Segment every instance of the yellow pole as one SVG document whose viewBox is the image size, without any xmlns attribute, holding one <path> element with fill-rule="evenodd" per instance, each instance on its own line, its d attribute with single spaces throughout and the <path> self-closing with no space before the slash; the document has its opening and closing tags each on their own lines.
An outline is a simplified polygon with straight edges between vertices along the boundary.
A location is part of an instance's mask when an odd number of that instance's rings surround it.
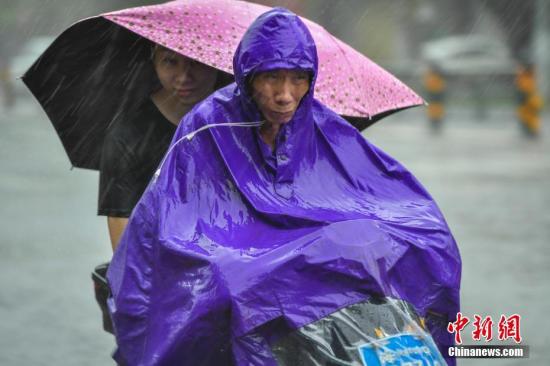
<svg viewBox="0 0 550 366">
<path fill-rule="evenodd" d="M 429 68 L 426 73 L 424 79 L 424 85 L 427 92 L 428 100 L 427 112 L 428 118 L 431 122 L 431 126 L 435 129 L 440 129 L 445 114 L 444 101 L 444 94 L 446 90 L 446 83 L 442 74 L 438 72 L 433 68 Z"/>
<path fill-rule="evenodd" d="M 528 136 L 535 137 L 539 135 L 541 126 L 540 113 L 543 106 L 543 100 L 537 88 L 535 71 L 533 66 L 525 65 L 518 66 L 515 82 L 517 90 L 519 104 L 517 110 L 517 115 L 524 131 Z"/>
</svg>

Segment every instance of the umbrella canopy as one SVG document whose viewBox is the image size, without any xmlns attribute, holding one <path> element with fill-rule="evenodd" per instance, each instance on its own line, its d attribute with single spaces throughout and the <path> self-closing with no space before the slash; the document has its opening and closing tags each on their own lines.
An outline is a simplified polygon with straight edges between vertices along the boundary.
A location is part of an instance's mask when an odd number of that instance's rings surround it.
<svg viewBox="0 0 550 366">
<path fill-rule="evenodd" d="M 150 41 L 228 73 L 233 73 L 232 58 L 239 41 L 251 22 L 270 8 L 257 4 L 234 0 L 180 0 L 157 5 L 132 8 L 105 14 L 80 21 L 61 34 L 24 76 L 23 80 L 42 105 L 57 131 L 73 165 L 77 167 L 97 169 L 104 135 L 109 124 L 119 112 L 135 103 L 135 99 L 150 93 L 150 83 L 154 78 L 147 56 Z M 356 127 L 363 129 L 378 119 L 394 111 L 422 104 L 423 100 L 408 87 L 372 61 L 332 35 L 319 25 L 304 19 L 317 45 L 319 61 L 319 75 L 315 89 L 315 97 L 343 116 L 349 117 Z"/>
</svg>

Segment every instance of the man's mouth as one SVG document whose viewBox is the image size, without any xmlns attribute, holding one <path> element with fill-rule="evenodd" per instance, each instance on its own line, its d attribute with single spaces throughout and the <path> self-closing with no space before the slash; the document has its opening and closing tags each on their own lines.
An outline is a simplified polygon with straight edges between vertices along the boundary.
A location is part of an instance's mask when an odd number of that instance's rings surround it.
<svg viewBox="0 0 550 366">
<path fill-rule="evenodd" d="M 293 116 L 294 111 L 288 111 L 284 112 L 272 111 L 272 113 L 278 117 L 283 118 L 289 118 Z"/>
</svg>

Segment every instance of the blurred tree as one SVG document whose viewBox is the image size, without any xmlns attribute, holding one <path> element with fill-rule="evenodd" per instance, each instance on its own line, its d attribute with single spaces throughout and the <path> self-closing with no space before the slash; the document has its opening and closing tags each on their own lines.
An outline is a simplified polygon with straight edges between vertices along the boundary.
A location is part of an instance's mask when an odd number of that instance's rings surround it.
<svg viewBox="0 0 550 366">
<path fill-rule="evenodd" d="M 2 3 L 2 9 L 0 12 L 0 21 L 2 33 L 2 38 L 0 44 L 0 57 L 4 60 L 9 60 L 13 54 L 17 51 L 21 42 L 30 12 L 26 7 L 22 6 L 21 2 L 12 1 L 8 2 Z"/>
<path fill-rule="evenodd" d="M 14 77 L 12 74 L 11 60 L 18 52 L 24 40 L 25 29 L 29 11 L 19 2 L 11 1 L 12 2 L 2 3 L 2 9 L 0 12 L 1 38 L 0 43 L 0 94 L 3 104 L 6 108 L 10 108 L 15 104 Z"/>
<path fill-rule="evenodd" d="M 495 14 L 507 36 L 507 40 L 513 56 L 518 63 L 516 82 L 518 101 L 517 115 L 521 126 L 526 135 L 532 137 L 539 136 L 541 123 L 540 111 L 544 102 L 537 85 L 537 70 L 535 64 L 534 42 L 535 28 L 535 0 L 514 1 L 510 0 L 485 0 L 485 6 Z"/>
<path fill-rule="evenodd" d="M 532 55 L 532 41 L 534 32 L 535 8 L 535 4 L 534 0 L 524 0 L 520 1 L 514 0 L 485 0 L 484 5 L 494 13 L 501 25 L 503 30 L 506 34 L 508 43 L 512 52 L 513 57 L 522 64 L 529 64 L 533 62 Z"/>
</svg>

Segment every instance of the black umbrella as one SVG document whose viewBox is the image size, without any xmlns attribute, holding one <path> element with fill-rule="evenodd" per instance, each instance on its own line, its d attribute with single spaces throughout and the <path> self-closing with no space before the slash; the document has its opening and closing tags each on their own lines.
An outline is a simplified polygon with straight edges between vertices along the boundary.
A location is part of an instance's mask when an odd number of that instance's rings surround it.
<svg viewBox="0 0 550 366">
<path fill-rule="evenodd" d="M 23 81 L 41 104 L 57 132 L 73 166 L 83 168 L 98 169 L 102 143 L 108 127 L 121 111 L 131 108 L 140 99 L 150 94 L 157 82 L 150 60 L 151 42 L 101 17 L 96 17 L 85 20 L 75 24 L 60 35 L 23 76 Z"/>
</svg>

